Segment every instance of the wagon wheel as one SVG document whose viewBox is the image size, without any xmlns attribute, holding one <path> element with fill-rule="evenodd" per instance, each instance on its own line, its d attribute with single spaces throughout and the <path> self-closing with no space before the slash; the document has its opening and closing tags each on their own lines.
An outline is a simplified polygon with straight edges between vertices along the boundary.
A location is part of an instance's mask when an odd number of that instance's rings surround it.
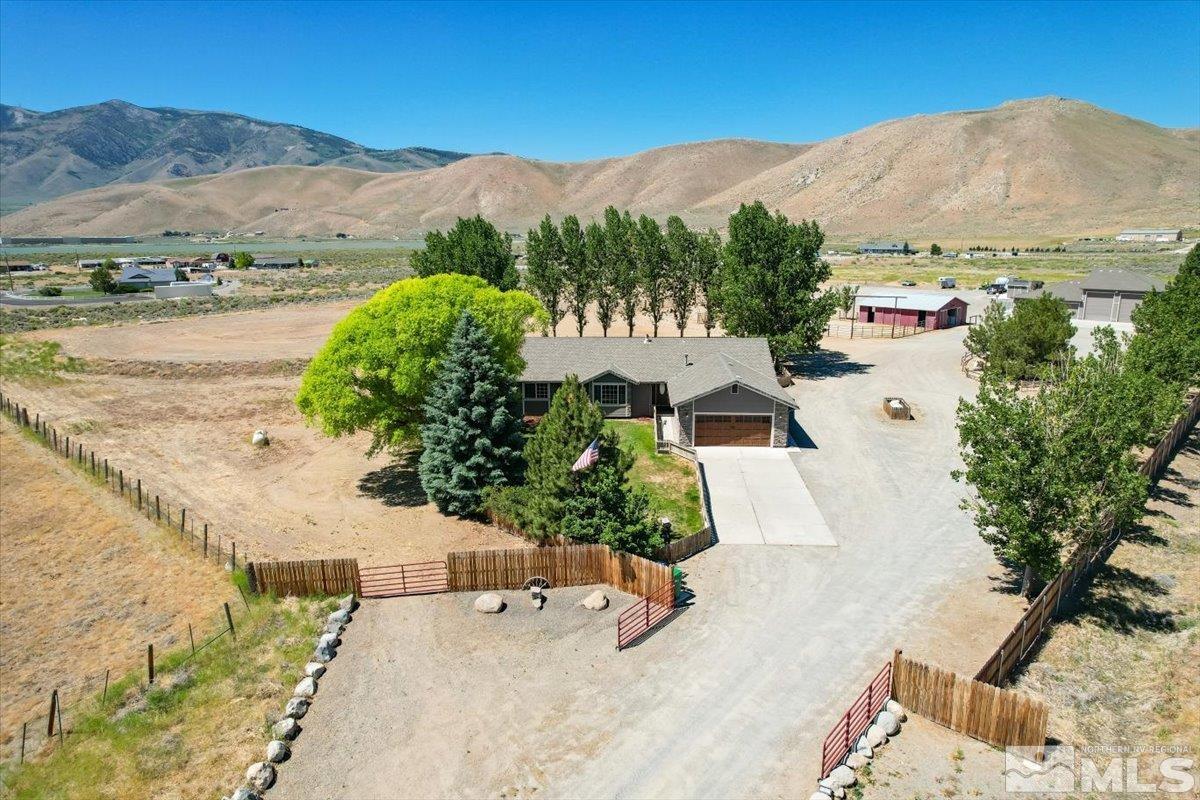
<svg viewBox="0 0 1200 800">
<path fill-rule="evenodd" d="M 551 588 L 550 582 L 547 578 L 540 576 L 535 576 L 526 580 L 521 588 L 524 590 L 528 590 L 535 587 L 544 590 Z"/>
</svg>

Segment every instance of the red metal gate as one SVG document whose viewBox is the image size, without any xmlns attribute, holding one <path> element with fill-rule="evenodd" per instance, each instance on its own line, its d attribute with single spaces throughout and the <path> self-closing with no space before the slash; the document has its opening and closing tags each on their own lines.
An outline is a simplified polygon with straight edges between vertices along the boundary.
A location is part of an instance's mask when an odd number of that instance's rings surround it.
<svg viewBox="0 0 1200 800">
<path fill-rule="evenodd" d="M 823 744 L 821 774 L 819 779 L 827 776 L 849 752 L 852 746 L 868 727 L 875 716 L 884 707 L 891 696 L 892 664 L 889 660 L 828 734 Z"/>
<path fill-rule="evenodd" d="M 617 649 L 620 650 L 631 643 L 670 615 L 674 609 L 674 580 L 660 586 L 649 595 L 623 611 L 618 618 L 617 633 Z"/>
<path fill-rule="evenodd" d="M 379 598 L 447 592 L 449 588 L 447 564 L 443 561 L 371 567 L 359 567 L 361 596 L 365 598 Z"/>
</svg>

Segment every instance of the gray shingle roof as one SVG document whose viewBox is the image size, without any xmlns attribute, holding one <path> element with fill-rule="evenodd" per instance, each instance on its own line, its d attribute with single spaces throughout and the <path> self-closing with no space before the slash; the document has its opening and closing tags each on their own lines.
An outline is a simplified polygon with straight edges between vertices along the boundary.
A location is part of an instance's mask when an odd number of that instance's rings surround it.
<svg viewBox="0 0 1200 800">
<path fill-rule="evenodd" d="M 773 362 L 766 340 L 761 338 L 715 337 L 658 338 L 630 337 L 527 337 L 522 350 L 526 365 L 520 380 L 531 382 L 557 382 L 572 373 L 585 382 L 607 372 L 614 372 L 635 383 L 668 383 L 672 401 L 678 403 L 727 386 L 740 374 L 742 384 L 770 397 L 795 405 L 779 386 L 773 375 Z"/>
<path fill-rule="evenodd" d="M 1065 281 L 1061 282 L 1048 284 L 1041 289 L 1010 290 L 1008 294 L 1013 300 L 1026 299 L 1033 299 L 1041 297 L 1043 293 L 1048 293 L 1069 303 L 1082 303 L 1082 290 L 1080 281 Z"/>
<path fill-rule="evenodd" d="M 668 389 L 671 401 L 675 405 L 695 399 L 730 386 L 736 383 L 774 400 L 796 407 L 795 401 L 782 390 L 773 374 L 765 373 L 732 358 L 722 351 L 695 361 L 695 365 L 683 369 L 668 380 Z"/>
<path fill-rule="evenodd" d="M 126 282 L 147 280 L 151 282 L 173 282 L 175 278 L 175 269 L 159 269 L 131 266 L 123 266 L 117 282 Z"/>
<path fill-rule="evenodd" d="M 1101 291 L 1148 292 L 1154 289 L 1162 290 L 1166 284 L 1162 279 L 1131 272 L 1121 269 L 1094 269 L 1081 283 L 1082 291 Z"/>
</svg>

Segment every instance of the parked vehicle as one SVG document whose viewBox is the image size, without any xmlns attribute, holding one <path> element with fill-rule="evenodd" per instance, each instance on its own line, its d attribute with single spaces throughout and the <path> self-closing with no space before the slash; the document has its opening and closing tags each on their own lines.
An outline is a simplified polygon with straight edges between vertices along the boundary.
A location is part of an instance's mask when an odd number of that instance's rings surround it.
<svg viewBox="0 0 1200 800">
<path fill-rule="evenodd" d="M 956 287 L 956 281 L 955 277 L 945 276 L 938 278 L 939 287 L 943 289 L 954 288 Z"/>
<path fill-rule="evenodd" d="M 986 293 L 989 295 L 995 295 L 1006 294 L 1008 286 L 1000 284 L 992 284 L 986 288 Z"/>
<path fill-rule="evenodd" d="M 916 286 L 916 282 L 910 279 L 900 281 L 901 286 L 909 287 Z"/>
</svg>

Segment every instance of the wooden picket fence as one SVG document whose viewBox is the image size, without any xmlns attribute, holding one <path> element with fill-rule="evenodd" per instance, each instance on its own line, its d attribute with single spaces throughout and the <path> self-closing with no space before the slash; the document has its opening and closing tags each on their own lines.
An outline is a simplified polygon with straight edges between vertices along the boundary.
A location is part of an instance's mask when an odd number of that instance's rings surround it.
<svg viewBox="0 0 1200 800">
<path fill-rule="evenodd" d="M 1099 543 L 1079 548 L 1070 557 L 1065 568 L 1043 588 L 997 649 L 986 661 L 974 679 L 995 686 L 1001 685 L 1014 670 L 1029 657 L 1044 631 L 1061 611 L 1063 605 L 1105 561 L 1120 540 L 1121 532 L 1110 524 Z M 1200 393 L 1192 396 L 1187 409 L 1141 465 L 1140 471 L 1153 481 L 1160 477 L 1177 449 L 1200 418 Z"/>
<path fill-rule="evenodd" d="M 710 527 L 706 527 L 696 533 L 670 542 L 662 547 L 657 554 L 659 560 L 669 564 L 675 563 L 689 557 L 710 547 L 713 543 L 713 532 Z"/>
<path fill-rule="evenodd" d="M 555 547 L 498 549 L 450 552 L 447 557 L 450 591 L 471 591 L 495 589 L 519 589 L 530 577 L 539 576 L 546 578 L 553 586 L 573 586 L 605 583 L 628 593 L 644 597 L 671 580 L 671 567 L 641 557 L 612 550 L 605 545 L 587 544 Z"/>
<path fill-rule="evenodd" d="M 951 729 L 996 746 L 1043 746 L 1047 738 L 1049 705 L 1019 692 L 1003 689 L 927 664 L 904 657 L 901 650 L 896 650 L 892 664 L 892 696 L 906 709 Z"/>
<path fill-rule="evenodd" d="M 269 562 L 250 562 L 245 567 L 251 590 L 263 594 L 271 593 L 277 596 L 301 596 L 317 594 L 332 595 L 352 593 L 360 597 L 362 593 L 359 567 L 356 559 L 343 558 L 339 559 L 304 560 Z"/>
</svg>

